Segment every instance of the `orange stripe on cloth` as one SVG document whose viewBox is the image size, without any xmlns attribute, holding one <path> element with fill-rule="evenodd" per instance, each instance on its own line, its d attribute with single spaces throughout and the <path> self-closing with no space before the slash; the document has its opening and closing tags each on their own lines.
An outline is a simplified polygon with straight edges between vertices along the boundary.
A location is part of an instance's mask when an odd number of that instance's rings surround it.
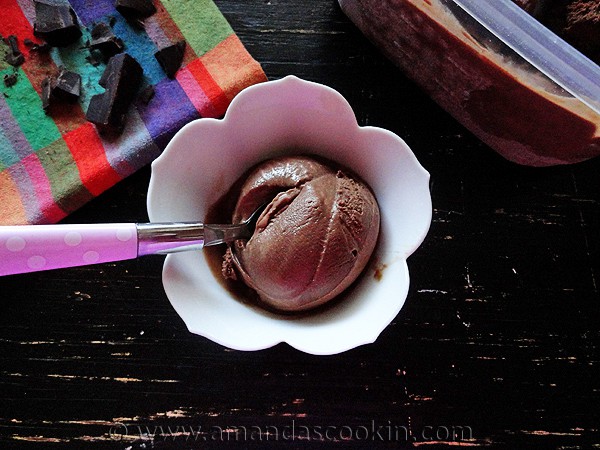
<svg viewBox="0 0 600 450">
<path fill-rule="evenodd" d="M 64 135 L 63 137 L 71 153 L 79 171 L 80 178 L 83 184 L 92 195 L 97 196 L 122 179 L 108 162 L 102 142 L 94 126 L 90 123 L 87 123 Z"/>
<path fill-rule="evenodd" d="M 18 188 L 12 179 L 8 171 L 4 171 L 0 172 L 0 198 L 2 198 L 2 202 L 0 202 L 0 225 L 19 225 L 28 223 L 26 212 L 22 202 Z"/>
<path fill-rule="evenodd" d="M 248 85 L 260 82 L 267 81 L 267 78 L 258 62 L 252 58 L 236 35 L 232 34 L 221 42 L 211 50 L 200 57 L 204 67 L 211 75 L 212 79 L 220 88 L 225 94 L 228 100 L 230 100 Z"/>
</svg>

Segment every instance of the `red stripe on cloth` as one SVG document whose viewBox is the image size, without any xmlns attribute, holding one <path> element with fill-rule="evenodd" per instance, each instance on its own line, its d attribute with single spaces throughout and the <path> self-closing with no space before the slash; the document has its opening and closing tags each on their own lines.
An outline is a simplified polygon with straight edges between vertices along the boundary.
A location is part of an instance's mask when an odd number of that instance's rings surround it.
<svg viewBox="0 0 600 450">
<path fill-rule="evenodd" d="M 107 159 L 102 142 L 94 126 L 89 122 L 62 136 L 63 137 L 77 166 L 82 183 L 92 195 L 97 196 L 122 179 L 110 165 Z"/>
<path fill-rule="evenodd" d="M 23 43 L 24 39 L 29 39 L 38 44 L 44 41 L 33 35 L 33 27 L 24 14 L 18 0 L 0 0 L 0 34 L 5 37 L 12 35 L 17 36 L 20 51 L 24 54 L 25 60 L 21 68 L 25 73 L 34 89 L 41 94 L 41 85 L 42 81 L 49 73 L 53 73 L 57 71 L 57 67 L 50 55 L 43 52 L 30 52 L 31 48 Z"/>
<path fill-rule="evenodd" d="M 214 115 L 211 117 L 220 117 L 225 113 L 230 101 L 224 92 L 216 82 L 210 73 L 199 58 L 186 65 L 186 69 L 190 72 L 212 104 L 214 111 Z"/>
<path fill-rule="evenodd" d="M 50 182 L 44 169 L 37 155 L 33 153 L 24 158 L 22 162 L 32 182 L 35 194 L 38 201 L 43 218 L 36 219 L 36 222 L 43 223 L 56 223 L 67 215 L 55 202 L 52 192 Z"/>
<path fill-rule="evenodd" d="M 210 100 L 203 91 L 191 72 L 186 67 L 179 70 L 176 75 L 176 79 L 202 118 L 203 117 L 218 117 L 218 114 Z"/>
<path fill-rule="evenodd" d="M 0 21 L 0 29 L 3 36 L 16 35 L 20 42 L 19 47 L 26 57 L 29 53 L 29 48 L 21 43 L 24 38 L 29 38 L 36 42 L 40 42 L 37 38 L 33 36 L 33 28 L 25 16 L 17 0 L 1 0 L 0 3 L 1 8 Z"/>
</svg>

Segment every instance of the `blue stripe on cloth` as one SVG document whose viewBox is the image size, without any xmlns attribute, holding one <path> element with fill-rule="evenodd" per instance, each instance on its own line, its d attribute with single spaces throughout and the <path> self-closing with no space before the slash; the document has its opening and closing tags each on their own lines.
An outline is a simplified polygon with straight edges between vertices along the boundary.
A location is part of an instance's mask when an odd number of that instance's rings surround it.
<svg viewBox="0 0 600 450">
<path fill-rule="evenodd" d="M 155 97 L 146 105 L 138 101 L 136 105 L 142 119 L 152 138 L 162 150 L 175 133 L 185 124 L 200 117 L 197 111 L 179 84 L 176 80 L 165 79 L 155 85 Z"/>
<path fill-rule="evenodd" d="M 115 0 L 69 0 L 69 2 L 84 26 L 90 27 L 93 23 L 109 16 L 118 14 L 114 8 Z"/>
<path fill-rule="evenodd" d="M 145 30 L 138 29 L 129 24 L 122 15 L 115 10 L 114 4 L 114 0 L 70 0 L 72 7 L 84 25 L 91 28 L 94 23 L 103 22 L 108 23 L 112 17 L 115 21 L 113 27 L 113 31 L 116 36 L 122 39 L 125 45 L 125 51 L 137 60 L 144 69 L 144 75 L 150 84 L 154 84 L 166 77 L 162 69 L 154 56 L 157 48 L 153 41 L 149 37 Z"/>
<path fill-rule="evenodd" d="M 0 129 L 0 169 L 3 167 L 8 167 L 18 162 L 20 158 L 19 158 L 12 145 L 9 138 L 5 134 L 4 130 Z"/>
<path fill-rule="evenodd" d="M 19 192 L 26 216 L 28 221 L 32 223 L 39 220 L 43 216 L 39 200 L 36 195 L 30 175 L 22 162 L 18 163 L 6 169 Z"/>
<path fill-rule="evenodd" d="M 108 161 L 113 168 L 120 176 L 124 178 L 130 175 L 134 172 L 152 161 L 160 154 L 160 150 L 152 139 L 135 106 L 132 106 L 129 110 L 123 131 L 116 139 L 105 139 L 101 136 L 102 141 Z"/>
<path fill-rule="evenodd" d="M 122 16 L 118 15 L 116 22 L 113 27 L 114 34 L 124 41 L 125 47 L 125 51 L 135 58 L 142 67 L 144 71 L 144 76 L 150 84 L 155 84 L 167 77 L 166 76 L 153 54 L 157 51 L 157 47 L 144 30 L 134 29 Z"/>
<path fill-rule="evenodd" d="M 12 114 L 10 109 L 3 96 L 0 96 L 0 127 L 2 130 L 3 139 L 0 144 L 0 152 L 3 163 L 15 160 L 19 160 L 34 152 L 33 148 L 27 139 L 15 118 Z"/>
</svg>

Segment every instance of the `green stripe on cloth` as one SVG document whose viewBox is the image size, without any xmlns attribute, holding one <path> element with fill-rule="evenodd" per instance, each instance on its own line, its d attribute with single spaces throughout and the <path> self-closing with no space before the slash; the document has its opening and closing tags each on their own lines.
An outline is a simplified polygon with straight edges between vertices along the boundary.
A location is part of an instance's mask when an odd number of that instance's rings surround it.
<svg viewBox="0 0 600 450">
<path fill-rule="evenodd" d="M 161 0 L 162 4 L 178 27 L 189 45 L 193 49 L 197 56 L 201 56 L 213 48 L 230 35 L 233 34 L 233 30 L 212 0 Z"/>
<path fill-rule="evenodd" d="M 61 209 L 67 213 L 73 212 L 76 208 L 76 205 L 80 205 L 92 199 L 93 197 L 82 184 L 79 176 L 79 172 L 72 156 L 64 140 L 59 139 L 37 152 L 37 155 L 49 181 L 53 197 L 56 203 Z"/>
<path fill-rule="evenodd" d="M 5 60 L 6 55 L 8 54 L 9 48 L 1 38 L 0 41 L 0 70 L 3 71 L 11 67 Z"/>
<path fill-rule="evenodd" d="M 60 138 L 60 133 L 53 119 L 45 114 L 42 108 L 41 100 L 38 94 L 31 84 L 23 71 L 19 68 L 18 73 L 18 81 L 14 86 L 6 87 L 3 82 L 0 85 L 0 90 L 5 97 L 5 100 L 12 114 L 34 151 L 41 149 Z M 13 68 L 0 71 L 0 79 L 3 79 L 4 75 L 13 73 Z"/>
<path fill-rule="evenodd" d="M 15 164 L 20 160 L 18 156 L 12 147 L 12 143 L 10 141 L 6 136 L 3 130 L 0 127 L 0 171 Z"/>
</svg>

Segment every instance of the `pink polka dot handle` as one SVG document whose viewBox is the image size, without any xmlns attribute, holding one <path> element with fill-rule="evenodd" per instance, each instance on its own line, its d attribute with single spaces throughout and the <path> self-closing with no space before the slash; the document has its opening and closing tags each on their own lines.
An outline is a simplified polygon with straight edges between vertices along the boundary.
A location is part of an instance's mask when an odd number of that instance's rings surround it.
<svg viewBox="0 0 600 450">
<path fill-rule="evenodd" d="M 74 225 L 42 225 L 0 226 L 0 276 L 14 274 L 131 259 L 144 255 L 163 254 L 201 249 L 206 245 L 215 245 L 233 241 L 237 239 L 248 239 L 252 235 L 256 221 L 264 208 L 264 204 L 244 222 L 237 224 L 205 224 L 198 222 L 141 223 L 125 223 Z"/>
<path fill-rule="evenodd" d="M 136 224 L 132 223 L 123 223 L 119 224 L 67 225 L 0 226 L 0 276 L 5 275 L 77 266 L 136 258 L 138 254 L 138 240 Z"/>
</svg>

